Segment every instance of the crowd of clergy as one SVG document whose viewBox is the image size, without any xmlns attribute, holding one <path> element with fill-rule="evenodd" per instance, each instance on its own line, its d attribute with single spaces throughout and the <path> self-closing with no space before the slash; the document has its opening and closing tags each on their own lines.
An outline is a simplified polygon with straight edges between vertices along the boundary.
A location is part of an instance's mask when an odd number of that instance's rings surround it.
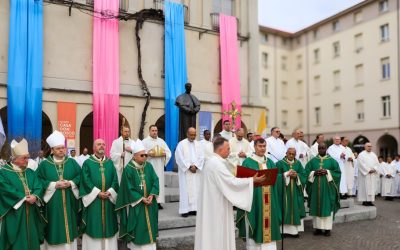
<svg viewBox="0 0 400 250">
<path fill-rule="evenodd" d="M 195 250 L 222 249 L 230 250 L 235 249 L 235 227 L 246 243 L 246 249 L 277 249 L 276 242 L 285 237 L 299 238 L 299 233 L 304 231 L 303 219 L 306 215 L 306 205 L 309 214 L 313 219 L 314 235 L 330 236 L 335 215 L 340 208 L 340 200 L 356 195 L 363 206 L 374 206 L 375 196 L 379 194 L 390 200 L 400 195 L 400 156 L 385 159 L 376 156 L 370 143 L 365 143 L 365 150 L 358 154 L 350 150 L 348 138 L 335 136 L 332 145 L 327 147 L 323 134 L 317 135 L 315 142 L 310 147 L 303 141 L 303 133 L 299 130 L 294 131 L 290 140 L 283 138 L 278 127 L 271 128 L 271 135 L 266 139 L 252 133 L 245 134 L 243 127 L 232 132 L 230 120 L 223 121 L 223 130 L 212 138 L 210 130 L 203 131 L 203 139 L 198 142 L 196 129 L 192 127 L 187 130 L 186 138 L 178 143 L 175 152 L 171 151 L 165 141 L 158 136 L 158 128 L 154 125 L 149 126 L 149 136 L 142 140 L 131 138 L 130 129 L 122 126 L 120 137 L 114 140 L 110 149 L 110 157 L 105 156 L 107 146 L 102 138 L 93 141 L 93 154 L 89 155 L 86 147 L 78 157 L 75 150 L 66 153 L 65 138 L 61 132 L 55 130 L 46 140 L 52 152 L 47 158 L 41 150 L 36 160 L 31 159 L 26 139 L 11 142 L 11 159 L 0 166 L 0 249 L 61 250 L 92 249 L 108 249 L 155 250 L 158 233 L 158 213 L 165 202 L 164 170 L 174 153 L 179 179 L 179 214 L 183 217 L 196 216 Z M 277 178 L 273 185 L 264 185 L 269 176 L 256 174 L 258 170 L 277 169 Z M 240 178 L 235 174 L 238 165 L 255 171 L 254 177 Z"/>
</svg>

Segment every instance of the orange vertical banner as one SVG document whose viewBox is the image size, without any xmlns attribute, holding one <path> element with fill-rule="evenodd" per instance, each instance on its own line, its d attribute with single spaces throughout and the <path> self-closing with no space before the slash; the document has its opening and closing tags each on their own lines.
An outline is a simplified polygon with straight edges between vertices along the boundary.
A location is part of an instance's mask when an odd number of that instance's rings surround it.
<svg viewBox="0 0 400 250">
<path fill-rule="evenodd" d="M 66 102 L 58 102 L 57 104 L 58 122 L 57 120 L 58 129 L 65 137 L 67 141 L 67 148 L 75 148 L 76 128 L 76 103 Z"/>
</svg>

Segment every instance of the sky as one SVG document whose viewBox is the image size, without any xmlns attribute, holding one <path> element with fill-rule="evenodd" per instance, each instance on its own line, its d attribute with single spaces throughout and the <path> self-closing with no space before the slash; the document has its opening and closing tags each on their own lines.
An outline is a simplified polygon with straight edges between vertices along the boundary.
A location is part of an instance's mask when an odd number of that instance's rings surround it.
<svg viewBox="0 0 400 250">
<path fill-rule="evenodd" d="M 259 0 L 259 24 L 265 26 L 289 32 L 295 32 L 300 30 L 339 12 L 363 1 L 364 0 Z"/>
</svg>

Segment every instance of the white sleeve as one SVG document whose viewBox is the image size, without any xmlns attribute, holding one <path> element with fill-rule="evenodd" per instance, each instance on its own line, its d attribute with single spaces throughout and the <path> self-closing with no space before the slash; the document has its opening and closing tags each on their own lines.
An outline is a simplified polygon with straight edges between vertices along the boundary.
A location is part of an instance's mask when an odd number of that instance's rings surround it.
<svg viewBox="0 0 400 250">
<path fill-rule="evenodd" d="M 72 181 L 68 181 L 71 185 L 71 189 L 76 199 L 79 199 L 79 190 L 76 184 Z"/>
<path fill-rule="evenodd" d="M 91 192 L 91 193 L 88 194 L 82 197 L 82 202 L 85 207 L 87 207 L 96 199 L 98 195 L 101 191 L 101 190 L 96 187 L 94 187 Z"/>
<path fill-rule="evenodd" d="M 54 194 L 56 190 L 55 185 L 56 187 L 56 182 L 50 182 L 49 186 L 47 188 L 43 197 L 43 201 L 46 203 L 48 203 L 50 199 L 51 199 Z"/>
<path fill-rule="evenodd" d="M 314 182 L 315 176 L 314 175 L 315 171 L 311 171 L 309 176 L 308 179 L 309 182 L 312 183 Z"/>
<path fill-rule="evenodd" d="M 16 210 L 19 208 L 20 208 L 20 207 L 26 199 L 26 197 L 24 197 L 24 198 L 20 200 L 17 204 L 12 207 Z"/>
<path fill-rule="evenodd" d="M 188 170 L 190 166 L 190 162 L 186 159 L 185 159 L 183 154 L 182 143 L 179 143 L 176 149 L 175 154 L 176 161 L 179 168 L 184 172 Z"/>
<path fill-rule="evenodd" d="M 332 174 L 331 176 L 330 170 L 327 170 L 327 181 L 329 182 L 333 181 Z"/>
<path fill-rule="evenodd" d="M 110 188 L 106 191 L 108 192 L 112 195 L 109 197 L 110 201 L 114 204 L 116 203 L 117 195 L 117 194 L 113 188 Z"/>
</svg>

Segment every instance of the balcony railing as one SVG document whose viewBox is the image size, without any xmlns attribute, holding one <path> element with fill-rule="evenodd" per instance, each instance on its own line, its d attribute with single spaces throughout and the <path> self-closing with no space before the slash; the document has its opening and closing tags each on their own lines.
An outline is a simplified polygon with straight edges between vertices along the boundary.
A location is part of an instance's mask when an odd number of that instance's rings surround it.
<svg viewBox="0 0 400 250">
<path fill-rule="evenodd" d="M 219 13 L 212 13 L 210 14 L 211 20 L 211 28 L 216 31 L 219 31 L 220 27 L 219 20 Z M 239 20 L 236 16 L 237 24 L 237 29 L 240 25 L 239 24 Z M 239 35 L 239 30 L 237 30 L 237 34 Z"/>
<path fill-rule="evenodd" d="M 164 10 L 164 0 L 153 0 L 154 5 L 154 9 L 159 10 L 165 11 Z M 190 16 L 189 9 L 187 5 L 183 5 L 184 9 L 184 24 L 189 24 L 190 20 Z"/>
<path fill-rule="evenodd" d="M 127 12 L 129 7 L 129 0 L 119 0 L 119 11 L 122 12 Z M 93 7 L 94 3 L 94 0 L 86 0 L 86 4 L 88 5 L 92 5 Z"/>
</svg>

